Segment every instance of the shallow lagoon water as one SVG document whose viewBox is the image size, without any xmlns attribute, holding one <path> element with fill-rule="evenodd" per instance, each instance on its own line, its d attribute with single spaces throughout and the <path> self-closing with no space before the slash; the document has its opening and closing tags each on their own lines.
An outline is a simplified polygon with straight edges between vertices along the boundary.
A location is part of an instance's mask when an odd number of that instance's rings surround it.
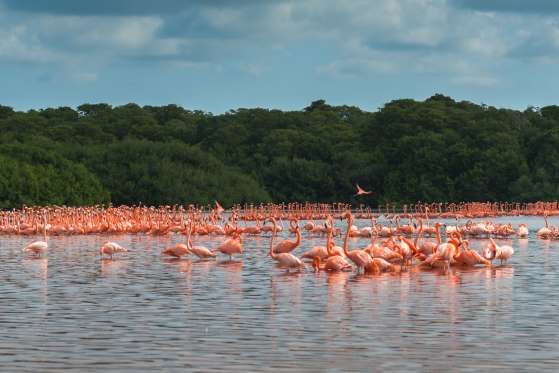
<svg viewBox="0 0 559 373">
<path fill-rule="evenodd" d="M 211 261 L 171 260 L 161 257 L 160 249 L 182 240 L 184 236 L 153 237 L 137 235 L 50 237 L 48 257 L 35 259 L 24 256 L 20 249 L 34 237 L 0 236 L 0 365 L 4 371 L 143 371 L 163 370 L 224 371 L 358 371 L 423 370 L 430 371 L 531 370 L 555 370 L 559 368 L 559 296 L 559 243 L 535 239 L 535 231 L 544 224 L 541 217 L 498 218 L 502 222 L 528 222 L 531 230 L 529 239 L 497 240 L 515 247 L 515 255 L 507 265 L 492 268 L 452 269 L 450 273 L 413 270 L 397 275 L 389 274 L 370 276 L 347 273 L 334 274 L 306 272 L 288 274 L 275 266 L 268 256 L 269 237 L 244 237 L 244 256 L 229 261 L 225 256 Z M 100 260 L 98 247 L 106 240 L 115 240 L 133 251 L 114 260 Z M 323 243 L 326 239 L 303 234 L 303 245 L 295 253 Z M 195 242 L 212 248 L 224 238 L 197 237 Z M 351 247 L 365 247 L 368 239 L 351 239 Z M 477 250 L 485 240 L 471 240 Z M 559 218 L 553 218 L 549 223 L 559 225 Z M 367 221 L 358 221 L 357 226 L 369 225 Z"/>
</svg>

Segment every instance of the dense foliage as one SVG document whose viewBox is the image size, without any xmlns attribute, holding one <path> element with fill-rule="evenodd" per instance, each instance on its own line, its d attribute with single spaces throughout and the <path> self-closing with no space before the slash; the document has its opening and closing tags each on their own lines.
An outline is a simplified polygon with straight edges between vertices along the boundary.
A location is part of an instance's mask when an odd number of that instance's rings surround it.
<svg viewBox="0 0 559 373">
<path fill-rule="evenodd" d="M 219 115 L 187 110 L 174 105 L 155 107 L 130 104 L 114 108 L 106 104 L 84 104 L 75 110 L 66 107 L 16 113 L 10 107 L 0 106 L 0 208 L 49 203 L 75 205 L 111 202 L 115 204 L 143 202 L 147 204 L 208 203 L 216 199 L 227 205 L 235 202 L 290 201 L 352 201 L 355 181 L 375 193 L 358 201 L 373 205 L 384 202 L 491 200 L 542 200 L 559 198 L 559 107 L 529 108 L 523 112 L 477 105 L 469 102 L 457 102 L 446 96 L 436 95 L 422 102 L 407 99 L 392 101 L 376 112 L 366 112 L 351 106 L 330 106 L 320 99 L 301 111 L 284 111 L 260 109 L 240 109 Z"/>
</svg>

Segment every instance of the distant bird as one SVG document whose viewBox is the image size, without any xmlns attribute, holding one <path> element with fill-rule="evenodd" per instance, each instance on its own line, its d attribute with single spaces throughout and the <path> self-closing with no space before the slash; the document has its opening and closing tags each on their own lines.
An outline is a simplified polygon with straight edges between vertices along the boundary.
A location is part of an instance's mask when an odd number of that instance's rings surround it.
<svg viewBox="0 0 559 373">
<path fill-rule="evenodd" d="M 216 209 L 217 214 L 219 215 L 225 211 L 223 207 L 222 207 L 218 201 L 215 201 Z"/>
<path fill-rule="evenodd" d="M 356 184 L 357 194 L 356 192 L 355 196 L 363 195 L 367 195 L 372 193 L 372 191 L 366 191 L 359 186 L 359 184 Z"/>
<path fill-rule="evenodd" d="M 100 249 L 100 254 L 102 258 L 105 255 L 109 256 L 112 260 L 113 254 L 117 253 L 128 252 L 128 249 L 125 248 L 114 242 L 107 242 L 102 245 Z"/>
<path fill-rule="evenodd" d="M 36 241 L 29 244 L 24 247 L 22 251 L 25 253 L 30 253 L 37 256 L 40 256 L 47 251 L 48 247 L 47 224 L 47 218 L 45 214 L 43 217 L 43 229 L 44 241 Z"/>
</svg>

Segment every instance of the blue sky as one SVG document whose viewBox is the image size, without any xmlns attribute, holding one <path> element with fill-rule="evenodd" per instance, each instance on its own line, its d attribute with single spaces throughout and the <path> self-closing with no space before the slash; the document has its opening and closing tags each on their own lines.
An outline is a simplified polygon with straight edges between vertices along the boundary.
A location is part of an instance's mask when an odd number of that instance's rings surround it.
<svg viewBox="0 0 559 373">
<path fill-rule="evenodd" d="M 115 105 L 131 102 L 154 105 L 174 103 L 185 107 L 218 113 L 241 107 L 301 109 L 317 98 L 333 104 L 357 105 L 365 110 L 375 110 L 392 99 L 403 98 L 423 99 L 435 93 L 497 106 L 523 109 L 530 105 L 539 106 L 558 104 L 559 20 L 559 0 L 341 0 L 94 0 L 0 0 L 0 103 L 20 110 L 59 106 L 75 106 L 87 102 L 105 102 Z"/>
</svg>

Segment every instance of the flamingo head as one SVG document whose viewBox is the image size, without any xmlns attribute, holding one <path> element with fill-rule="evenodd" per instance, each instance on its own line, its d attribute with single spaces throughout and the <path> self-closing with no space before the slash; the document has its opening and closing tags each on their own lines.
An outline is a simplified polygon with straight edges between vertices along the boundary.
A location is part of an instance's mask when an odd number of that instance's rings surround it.
<svg viewBox="0 0 559 373">
<path fill-rule="evenodd" d="M 489 243 L 483 248 L 482 255 L 485 259 L 489 260 L 493 260 L 495 258 L 496 254 L 496 249 L 494 245 L 495 244 Z"/>
</svg>

